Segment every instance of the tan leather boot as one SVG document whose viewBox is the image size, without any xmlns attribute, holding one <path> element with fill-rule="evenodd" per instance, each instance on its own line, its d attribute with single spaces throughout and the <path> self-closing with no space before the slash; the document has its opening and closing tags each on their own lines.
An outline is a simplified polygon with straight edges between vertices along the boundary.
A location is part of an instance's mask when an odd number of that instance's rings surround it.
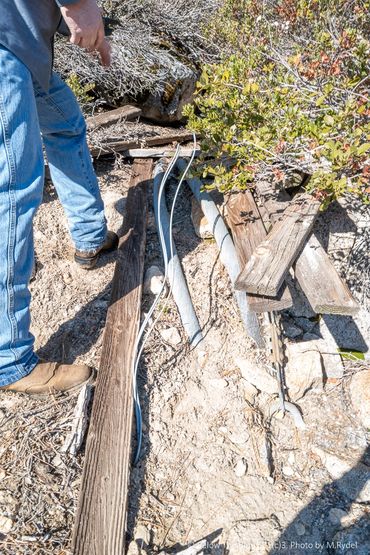
<svg viewBox="0 0 370 555">
<path fill-rule="evenodd" d="M 93 375 L 92 369 L 85 365 L 66 365 L 57 363 L 39 362 L 30 374 L 23 378 L 13 383 L 6 386 L 0 387 L 0 390 L 3 390 L 32 395 L 44 395 L 53 393 L 70 391 L 79 388 L 90 380 Z"/>
<path fill-rule="evenodd" d="M 105 242 L 100 248 L 93 251 L 82 251 L 76 250 L 74 256 L 75 262 L 79 264 L 82 269 L 90 270 L 94 268 L 97 262 L 99 255 L 105 252 L 109 252 L 113 251 L 117 248 L 119 240 L 117 234 L 112 231 L 108 231 Z"/>
</svg>

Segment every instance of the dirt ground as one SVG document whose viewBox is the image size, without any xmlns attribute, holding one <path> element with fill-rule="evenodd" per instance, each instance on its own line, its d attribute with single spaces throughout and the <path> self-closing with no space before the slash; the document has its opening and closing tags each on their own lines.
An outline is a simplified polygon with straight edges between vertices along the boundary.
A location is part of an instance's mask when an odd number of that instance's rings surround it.
<svg viewBox="0 0 370 555">
<path fill-rule="evenodd" d="M 129 506 L 128 537 L 130 554 L 177 553 L 205 537 L 208 543 L 204 553 L 239 555 L 290 554 L 370 554 L 370 529 L 367 504 L 370 500 L 368 435 L 351 392 L 352 376 L 368 371 L 368 360 L 346 361 L 344 369 L 336 352 L 334 377 L 315 376 L 303 395 L 295 400 L 301 411 L 307 428 L 298 430 L 291 418 L 276 411 L 276 391 L 268 384 L 253 388 L 244 367 L 269 371 L 268 358 L 249 341 L 239 318 L 228 277 L 219 260 L 215 242 L 196 238 L 190 218 L 190 192 L 184 188 L 176 211 L 174 237 L 205 338 L 204 343 L 194 351 L 189 350 L 175 306 L 169 302 L 146 347 L 139 372 L 139 385 L 143 407 L 144 437 L 142 460 L 132 471 Z M 83 462 L 83 451 L 76 456 L 63 453 L 61 449 L 70 428 L 77 395 L 34 400 L 2 392 L 0 398 L 1 443 L 0 448 L 0 508 L 1 554 L 68 554 Z M 48 359 L 85 362 L 98 368 L 115 255 L 105 255 L 94 272 L 87 273 L 75 266 L 64 214 L 52 186 L 48 184 L 35 224 L 37 272 L 32 285 L 32 328 L 40 355 Z M 333 354 L 333 342 L 341 348 L 365 350 L 370 343 L 369 318 L 369 212 L 350 199 L 321 215 L 315 228 L 341 274 L 347 277 L 351 289 L 363 308 L 355 319 L 340 317 L 316 318 L 298 290 L 295 307 L 282 316 L 287 345 L 322 339 Z M 110 228 L 120 232 L 130 165 L 101 163 L 97 167 Z M 146 267 L 162 266 L 154 220 L 151 212 L 147 229 Z M 176 328 L 182 339 L 178 344 L 165 341 L 160 332 L 167 328 Z M 153 297 L 144 295 L 143 311 L 148 310 Z"/>
</svg>

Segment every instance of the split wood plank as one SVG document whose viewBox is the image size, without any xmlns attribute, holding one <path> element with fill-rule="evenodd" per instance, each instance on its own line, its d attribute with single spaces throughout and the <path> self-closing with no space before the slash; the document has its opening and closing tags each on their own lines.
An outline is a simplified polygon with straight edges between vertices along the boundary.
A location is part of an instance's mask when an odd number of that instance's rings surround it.
<svg viewBox="0 0 370 555">
<path fill-rule="evenodd" d="M 256 204 L 251 193 L 247 191 L 229 194 L 226 206 L 227 212 L 227 219 L 232 232 L 233 238 L 239 261 L 241 267 L 245 266 L 256 248 L 266 237 L 267 233 Z M 282 310 L 291 307 L 293 303 L 291 295 L 287 286 L 283 284 L 276 297 L 270 297 L 252 294 L 248 294 L 248 304 L 251 310 L 255 312 L 268 312 Z"/>
<path fill-rule="evenodd" d="M 353 315 L 359 311 L 360 307 L 352 295 L 348 287 L 340 277 L 326 252 L 316 237 L 312 233 L 297 260 L 294 267 L 295 275 L 313 310 L 319 314 L 330 314 Z M 256 189 L 273 223 L 279 219 L 284 209 L 288 205 L 290 198 L 286 191 L 279 190 L 267 182 L 260 181 L 256 183 Z"/>
<path fill-rule="evenodd" d="M 107 111 L 90 117 L 86 119 L 86 124 L 90 130 L 95 128 L 117 123 L 121 121 L 128 121 L 139 117 L 142 113 L 141 109 L 130 105 L 126 105 L 113 110 Z"/>
<path fill-rule="evenodd" d="M 290 268 L 302 249 L 312 227 L 319 210 L 320 203 L 309 194 L 300 194 L 293 199 L 265 239 L 256 249 L 238 277 L 235 285 L 237 289 L 261 295 L 276 296 Z"/>
<path fill-rule="evenodd" d="M 100 156 L 144 147 L 152 147 L 164 145 L 169 145 L 173 143 L 179 143 L 193 141 L 193 134 L 184 132 L 174 132 L 172 134 L 146 138 L 142 141 L 114 141 L 103 143 L 101 147 L 94 147 L 90 149 L 91 155 L 94 157 L 100 157 Z"/>
<path fill-rule="evenodd" d="M 133 350 L 139 326 L 146 234 L 147 212 L 147 186 L 152 176 L 152 160 L 136 160 L 133 166 L 133 172 L 127 197 L 124 221 L 125 234 L 119 243 L 118 256 L 112 286 L 111 302 L 107 316 L 100 367 L 97 379 L 89 432 L 87 437 L 86 452 L 78 510 L 73 533 L 73 555 L 121 555 L 125 553 L 125 532 L 131 449 L 130 449 L 133 413 L 132 374 Z"/>
<path fill-rule="evenodd" d="M 169 158 L 174 156 L 176 152 L 176 148 L 150 148 L 146 149 L 145 148 L 141 149 L 132 149 L 125 151 L 121 153 L 123 157 L 134 158 Z M 193 148 L 189 148 L 181 147 L 180 152 L 180 158 L 190 158 L 193 153 Z M 195 152 L 195 156 L 199 156 L 201 150 L 196 148 Z"/>
</svg>

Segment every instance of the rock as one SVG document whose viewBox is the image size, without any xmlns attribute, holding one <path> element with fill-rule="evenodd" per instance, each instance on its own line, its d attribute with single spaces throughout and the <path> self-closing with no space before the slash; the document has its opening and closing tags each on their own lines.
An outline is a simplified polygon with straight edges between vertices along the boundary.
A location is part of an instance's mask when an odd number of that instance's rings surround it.
<svg viewBox="0 0 370 555">
<path fill-rule="evenodd" d="M 160 122 L 161 124 L 168 123 L 179 122 L 183 121 L 183 109 L 185 105 L 191 103 L 195 88 L 198 76 L 190 67 L 173 58 L 171 70 L 171 76 L 167 76 L 160 87 L 157 87 L 157 92 L 149 94 L 145 102 L 139 105 L 142 110 L 142 116 L 151 120 Z"/>
<path fill-rule="evenodd" d="M 296 522 L 298 523 L 295 523 L 295 529 L 298 536 L 302 536 L 306 533 L 306 529 L 304 525 L 300 522 Z"/>
<path fill-rule="evenodd" d="M 330 522 L 335 525 L 337 525 L 342 524 L 342 520 L 346 518 L 347 516 L 347 512 L 339 508 L 333 508 L 329 510 L 329 514 L 328 514 Z"/>
<path fill-rule="evenodd" d="M 290 477 L 294 475 L 294 471 L 290 466 L 286 465 L 285 464 L 282 468 L 282 471 L 285 476 Z"/>
<path fill-rule="evenodd" d="M 2 481 L 6 476 L 6 471 L 5 473 L 4 469 L 0 468 L 0 481 Z"/>
<path fill-rule="evenodd" d="M 237 463 L 234 469 L 234 471 L 237 477 L 242 477 L 246 475 L 247 471 L 247 464 L 245 460 L 246 459 L 240 459 Z"/>
<path fill-rule="evenodd" d="M 242 384 L 244 392 L 244 396 L 247 401 L 251 404 L 253 404 L 255 398 L 258 394 L 258 389 L 253 385 L 247 381 L 243 379 Z"/>
<path fill-rule="evenodd" d="M 291 292 L 293 300 L 293 307 L 289 309 L 289 312 L 292 316 L 294 318 L 298 317 L 311 318 L 316 316 L 316 314 L 312 308 L 302 290 L 295 279 L 294 285 L 295 286 L 291 288 Z"/>
<path fill-rule="evenodd" d="M 255 363 L 246 359 L 236 358 L 235 361 L 240 370 L 243 379 L 254 386 L 259 390 L 267 393 L 271 395 L 278 393 L 278 386 L 277 382 L 274 377 L 270 375 L 267 371 L 260 367 Z"/>
<path fill-rule="evenodd" d="M 198 202 L 193 195 L 191 206 L 191 219 L 193 224 L 194 230 L 197 236 L 202 239 L 211 238 L 213 237 L 212 230 Z"/>
<path fill-rule="evenodd" d="M 344 493 L 347 497 L 353 501 L 366 503 L 370 501 L 370 467 L 367 466 L 360 462 L 344 460 L 317 447 L 313 447 L 312 450 L 319 458 L 333 480 L 336 480 L 336 487 Z"/>
<path fill-rule="evenodd" d="M 302 333 L 302 329 L 295 325 L 292 320 L 286 320 L 286 318 L 283 322 L 283 331 L 285 336 L 291 339 L 293 339 L 298 337 L 303 334 Z"/>
<path fill-rule="evenodd" d="M 128 547 L 127 551 L 127 555 L 141 555 L 141 550 L 137 544 L 136 541 L 131 541 Z"/>
<path fill-rule="evenodd" d="M 352 376 L 349 388 L 352 405 L 360 420 L 362 425 L 366 428 L 370 428 L 370 369 L 366 369 L 366 370 L 358 372 Z"/>
<path fill-rule="evenodd" d="M 159 294 L 162 289 L 164 281 L 164 274 L 158 266 L 152 265 L 154 266 L 149 267 L 145 274 L 144 285 L 144 294 L 150 294 L 150 293 L 155 295 Z"/>
<path fill-rule="evenodd" d="M 213 389 L 221 390 L 226 388 L 227 387 L 228 387 L 228 381 L 222 378 L 212 378 L 208 380 L 208 382 L 209 386 Z"/>
<path fill-rule="evenodd" d="M 361 352 L 366 352 L 370 349 L 364 338 L 368 337 L 368 312 L 362 308 L 355 317 L 349 316 L 325 315 L 320 319 L 320 334 L 327 342 L 329 337 L 331 337 L 332 344 L 335 345 L 335 350 L 339 348 L 353 350 Z"/>
<path fill-rule="evenodd" d="M 320 354 L 315 345 L 309 344 L 309 342 L 300 342 L 298 343 L 291 343 L 287 345 L 288 363 L 285 374 L 286 382 L 290 395 L 293 400 L 297 400 L 303 397 L 307 391 L 313 388 L 319 390 L 323 388 L 323 372 Z"/>
<path fill-rule="evenodd" d="M 334 548 L 333 555 L 369 555 L 370 551 L 370 543 L 369 534 L 368 519 L 365 517 L 361 519 L 360 523 L 354 525 L 348 528 L 343 529 L 337 532 L 330 543 Z"/>
<path fill-rule="evenodd" d="M 307 332 L 311 332 L 317 324 L 317 321 L 315 320 L 303 317 L 295 317 L 294 320 L 297 325 L 307 333 Z"/>
<path fill-rule="evenodd" d="M 134 538 L 136 542 L 139 546 L 142 549 L 149 546 L 151 538 L 150 536 L 150 532 L 144 525 L 140 524 L 138 524 L 135 529 Z"/>
<path fill-rule="evenodd" d="M 63 463 L 62 459 L 59 454 L 56 454 L 52 460 L 52 464 L 56 467 L 58 467 L 62 465 Z"/>
<path fill-rule="evenodd" d="M 310 341 L 315 341 L 320 340 L 320 337 L 314 333 L 308 332 L 304 334 L 302 339 L 307 342 Z"/>
<path fill-rule="evenodd" d="M 197 359 L 198 363 L 201 368 L 204 368 L 206 364 L 208 359 L 208 355 L 207 351 L 202 350 L 197 352 Z"/>
<path fill-rule="evenodd" d="M 0 515 L 0 534 L 4 534 L 4 535 L 8 534 L 11 530 L 13 526 L 14 523 L 12 519 L 4 515 Z"/>
<path fill-rule="evenodd" d="M 171 345 L 175 346 L 181 343 L 181 337 L 178 331 L 175 327 L 170 327 L 172 328 L 167 328 L 160 331 L 161 336 L 164 340 L 165 341 Z"/>
</svg>

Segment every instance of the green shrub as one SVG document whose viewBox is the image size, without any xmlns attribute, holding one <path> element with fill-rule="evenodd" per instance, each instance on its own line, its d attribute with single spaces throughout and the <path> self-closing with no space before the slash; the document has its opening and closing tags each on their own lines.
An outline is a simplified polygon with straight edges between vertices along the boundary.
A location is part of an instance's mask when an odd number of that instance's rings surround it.
<svg viewBox="0 0 370 555">
<path fill-rule="evenodd" d="M 278 182 L 284 182 L 292 172 L 300 171 L 311 175 L 307 187 L 325 205 L 348 191 L 361 195 L 365 201 L 369 202 L 370 152 L 370 111 L 369 88 L 370 21 L 369 16 L 370 2 L 358 0 L 280 0 L 226 0 L 218 16 L 212 23 L 208 34 L 219 39 L 226 54 L 219 64 L 205 66 L 197 88 L 194 104 L 186 107 L 185 114 L 189 119 L 189 127 L 203 135 L 202 145 L 206 154 L 216 157 L 216 165 L 202 161 L 203 176 L 214 175 L 214 185 L 223 190 L 248 187 L 256 175 L 272 178 Z"/>
<path fill-rule="evenodd" d="M 94 100 L 94 99 L 89 93 L 94 90 L 96 84 L 92 83 L 82 84 L 79 78 L 76 73 L 71 73 L 69 77 L 66 80 L 66 82 L 73 92 L 82 106 L 88 104 Z"/>
</svg>

